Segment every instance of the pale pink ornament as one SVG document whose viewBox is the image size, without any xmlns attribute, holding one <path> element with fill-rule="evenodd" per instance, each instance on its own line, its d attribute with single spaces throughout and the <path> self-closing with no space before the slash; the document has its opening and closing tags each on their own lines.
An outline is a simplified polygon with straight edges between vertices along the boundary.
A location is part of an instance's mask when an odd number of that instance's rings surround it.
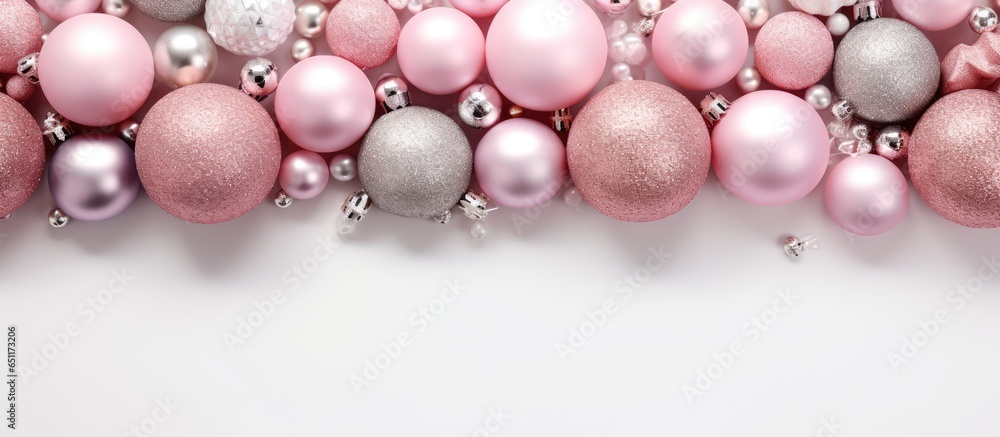
<svg viewBox="0 0 1000 437">
<path fill-rule="evenodd" d="M 314 56 L 297 63 L 285 73 L 275 94 L 275 114 L 282 131 L 296 144 L 303 148 L 321 153 L 335 152 L 349 147 L 361 138 L 372 124 L 376 107 L 374 90 L 367 77 L 358 67 L 344 59 L 332 56 Z"/>
<path fill-rule="evenodd" d="M 130 117 L 141 107 L 148 97 L 153 84 L 154 66 L 151 50 L 143 36 L 125 20 L 106 14 L 82 14 L 67 20 L 51 31 L 39 54 L 38 75 L 42 91 L 54 109 L 70 121 L 89 126 L 104 126 L 116 124 Z"/>
<path fill-rule="evenodd" d="M 330 174 L 330 169 L 324 159 L 317 153 L 306 150 L 299 150 L 285 157 L 281 165 L 278 177 L 279 184 L 286 194 L 295 199 L 302 200 L 311 199 L 321 194 L 329 182 Z"/>
<path fill-rule="evenodd" d="M 791 94 L 780 91 L 767 90 L 749 93 L 733 102 L 722 119 L 716 123 L 712 135 L 712 161 L 714 169 L 723 185 L 736 196 L 756 204 L 765 205 L 779 205 L 791 203 L 807 195 L 819 184 L 828 165 L 830 153 L 828 132 L 822 118 L 810 104 Z"/>
<path fill-rule="evenodd" d="M 364 70 L 382 65 L 390 59 L 396 52 L 400 29 L 399 19 L 391 7 L 383 0 L 340 0 L 329 13 L 326 26 L 326 39 L 333 54 L 348 60 Z"/>
<path fill-rule="evenodd" d="M 505 121 L 491 128 L 481 140 L 475 152 L 474 164 L 477 181 L 485 194 L 499 205 L 514 208 L 526 208 L 546 204 L 559 190 L 567 172 L 565 147 L 557 134 L 548 126 L 532 119 L 518 118 Z"/>
<path fill-rule="evenodd" d="M 793 11 L 779 14 L 773 17 L 762 26 L 755 40 L 754 47 L 755 66 L 765 80 L 779 88 L 787 90 L 799 90 L 807 88 L 819 82 L 830 70 L 834 57 L 834 46 L 831 33 L 821 21 L 813 16 L 802 12 Z"/>
<path fill-rule="evenodd" d="M 397 56 L 401 72 L 410 84 L 427 93 L 437 95 L 445 95 L 457 93 L 476 80 L 481 73 L 485 62 L 485 39 L 478 25 L 468 16 L 452 8 L 432 8 L 421 12 L 410 19 L 400 33 Z"/>
<path fill-rule="evenodd" d="M 42 26 L 37 12 L 27 3 L 23 0 L 0 1 L 0 73 L 10 74 L 16 72 L 18 61 L 23 57 L 39 51 L 42 45 Z"/>
<path fill-rule="evenodd" d="M 902 19 L 925 31 L 938 31 L 948 29 L 966 21 L 976 3 L 975 0 L 892 0 L 893 7 Z"/>
<path fill-rule="evenodd" d="M 46 152 L 41 131 L 29 112 L 19 103 L 4 94 L 0 93 L 0 218 L 7 217 L 29 199 L 39 185 L 45 168 Z"/>
<path fill-rule="evenodd" d="M 102 0 L 38 0 L 37 3 L 38 8 L 49 17 L 58 22 L 62 22 L 78 15 L 95 12 L 101 4 Z"/>
<path fill-rule="evenodd" d="M 655 62 L 666 78 L 682 88 L 693 90 L 706 90 L 718 87 L 732 80 L 744 65 L 749 45 L 748 32 L 745 24 L 735 9 L 722 0 L 681 0 L 666 9 L 659 18 L 652 36 L 652 49 Z"/>
<path fill-rule="evenodd" d="M 865 154 L 843 160 L 832 169 L 826 180 L 824 196 L 826 209 L 832 218 L 840 227 L 854 234 L 868 236 L 878 235 L 890 230 L 900 223 L 905 216 L 909 203 L 909 189 L 904 175 L 892 162 L 878 155 Z"/>
<path fill-rule="evenodd" d="M 451 0 L 450 2 L 455 9 L 457 9 L 474 18 L 482 18 L 495 15 L 509 0 Z"/>
<path fill-rule="evenodd" d="M 511 0 L 494 17 L 486 39 L 486 57 L 488 69 L 495 85 L 503 95 L 519 106 L 536 111 L 553 111 L 571 106 L 583 100 L 597 85 L 607 64 L 607 40 L 600 20 L 589 5 L 580 0 Z"/>
</svg>

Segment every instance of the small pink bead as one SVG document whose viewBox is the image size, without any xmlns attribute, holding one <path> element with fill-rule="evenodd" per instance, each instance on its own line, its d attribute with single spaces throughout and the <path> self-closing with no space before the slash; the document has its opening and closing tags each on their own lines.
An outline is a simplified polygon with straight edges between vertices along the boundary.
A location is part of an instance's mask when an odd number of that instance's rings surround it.
<svg viewBox="0 0 1000 437">
<path fill-rule="evenodd" d="M 657 22 L 652 38 L 652 49 L 655 62 L 666 78 L 680 87 L 691 90 L 706 90 L 718 87 L 733 79 L 743 66 L 748 52 L 749 42 L 746 26 L 732 6 L 720 0 L 681 0 L 666 9 Z"/>
<path fill-rule="evenodd" d="M 451 0 L 451 3 L 454 8 L 459 10 L 474 18 L 482 18 L 495 15 L 509 0 Z"/>
<path fill-rule="evenodd" d="M 476 150 L 474 164 L 477 181 L 485 194 L 499 205 L 512 208 L 527 208 L 548 202 L 559 190 L 566 173 L 566 151 L 561 139 L 551 128 L 535 120 L 519 118 L 505 121 L 491 128 L 481 140 Z"/>
<path fill-rule="evenodd" d="M 37 5 L 40 10 L 55 21 L 61 22 L 78 15 L 95 12 L 101 4 L 101 0 L 38 0 Z"/>
<path fill-rule="evenodd" d="M 893 7 L 902 19 L 925 31 L 938 31 L 951 28 L 967 20 L 975 4 L 975 0 L 892 0 Z"/>
<path fill-rule="evenodd" d="M 305 150 L 301 150 L 288 155 L 282 162 L 279 173 L 278 180 L 281 187 L 292 198 L 301 200 L 313 198 L 321 194 L 327 185 L 330 177 L 329 168 L 323 158 L 317 153 Z"/>
<path fill-rule="evenodd" d="M 404 26 L 400 34 L 397 55 L 401 72 L 412 85 L 425 92 L 437 95 L 445 95 L 457 93 L 476 80 L 481 73 L 485 62 L 485 39 L 478 25 L 468 16 L 452 8 L 431 8 L 418 13 Z"/>
<path fill-rule="evenodd" d="M 6 85 L 6 93 L 12 98 L 20 102 L 24 102 L 30 99 L 34 94 L 36 86 L 24 77 L 18 76 L 12 76 Z"/>
<path fill-rule="evenodd" d="M 881 234 L 893 228 L 901 222 L 907 212 L 909 200 L 909 189 L 904 175 L 893 163 L 877 155 L 865 154 L 857 157 L 845 159 L 830 172 L 825 185 L 825 203 L 827 211 L 837 224 L 851 233 L 868 236 Z"/>
</svg>

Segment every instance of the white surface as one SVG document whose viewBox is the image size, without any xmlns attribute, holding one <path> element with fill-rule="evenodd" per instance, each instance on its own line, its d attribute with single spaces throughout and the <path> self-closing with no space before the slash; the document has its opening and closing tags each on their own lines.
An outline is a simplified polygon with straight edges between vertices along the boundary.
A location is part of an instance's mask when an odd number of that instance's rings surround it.
<svg viewBox="0 0 1000 437">
<path fill-rule="evenodd" d="M 790 207 L 758 207 L 723 194 L 713 176 L 691 206 L 664 221 L 639 225 L 613 222 L 585 206 L 576 211 L 558 200 L 537 214 L 502 209 L 490 217 L 490 235 L 476 242 L 467 234 L 471 222 L 458 216 L 447 226 L 402 219 L 377 210 L 324 262 L 313 257 L 332 232 L 332 215 L 356 183 L 332 185 L 321 197 L 280 211 L 268 202 L 240 220 L 217 226 L 190 225 L 168 216 L 143 195 L 125 215 L 107 223 L 73 223 L 64 230 L 51 229 L 44 218 L 52 202 L 44 185 L 13 220 L 0 223 L 0 324 L 19 325 L 21 375 L 18 431 L 0 430 L 0 435 L 47 436 L 119 436 L 144 423 L 157 436 L 392 436 L 676 436 L 791 435 L 886 436 L 996 435 L 1000 361 L 1000 278 L 989 280 L 961 307 L 954 287 L 975 281 L 983 261 L 998 256 L 998 231 L 965 229 L 936 216 L 912 193 L 910 214 L 897 229 L 876 238 L 851 238 L 826 217 L 820 190 Z M 275 289 L 287 298 L 232 352 L 223 337 L 237 329 Z M 617 311 L 565 361 L 556 349 L 610 299 Z M 401 333 L 412 339 L 370 385 L 357 392 L 351 381 Z M 908 362 L 894 369 L 889 357 L 941 310 L 948 319 Z M 736 341 L 742 354 L 692 403 L 684 393 Z M 785 258 L 779 243 L 786 234 L 819 236 L 822 247 L 795 261 Z M 631 297 L 621 281 L 640 276 L 652 248 L 673 254 Z M 117 270 L 135 278 L 99 312 L 87 310 L 88 299 L 100 298 Z M 41 370 L 34 353 L 52 352 L 67 323 L 76 323 L 80 329 Z M 940 48 L 975 38 L 964 26 L 936 37 Z M 229 84 L 243 61 L 227 56 L 214 80 Z M 169 25 L 150 22 L 134 10 L 130 16 L 151 40 Z M 465 290 L 447 306 L 438 300 L 449 281 L 457 281 Z M 755 337 L 753 319 L 772 316 L 772 305 L 787 310 Z M 159 401 L 177 406 L 161 424 L 152 421 Z M 291 61 L 285 48 L 270 56 L 287 68 Z M 488 419 L 499 409 L 507 417 L 498 430 Z M 418 311 L 429 307 L 443 312 L 431 322 Z M 777 300 L 780 289 L 795 296 L 790 307 Z M 316 269 L 297 282 L 293 278 L 302 266 Z M 36 115 L 45 110 L 40 94 L 32 103 Z M 512 217 L 535 217 L 518 230 Z"/>
</svg>

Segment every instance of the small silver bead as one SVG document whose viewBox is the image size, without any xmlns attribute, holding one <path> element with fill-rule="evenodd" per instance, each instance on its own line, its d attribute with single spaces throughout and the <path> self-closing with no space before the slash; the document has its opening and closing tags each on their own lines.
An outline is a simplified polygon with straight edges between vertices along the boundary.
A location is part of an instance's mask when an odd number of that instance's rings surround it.
<svg viewBox="0 0 1000 437">
<path fill-rule="evenodd" d="M 107 14 L 120 18 L 124 18 L 130 10 L 130 3 L 126 0 L 103 0 L 102 3 L 103 11 Z"/>
<path fill-rule="evenodd" d="M 831 108 L 832 113 L 835 118 L 842 121 L 852 118 L 856 111 L 854 105 L 849 101 L 842 99 L 834 103 Z"/>
<path fill-rule="evenodd" d="M 638 9 L 641 16 L 646 17 L 651 17 L 663 11 L 662 0 L 639 0 L 638 5 Z"/>
<path fill-rule="evenodd" d="M 814 85 L 806 90 L 805 95 L 806 101 L 815 109 L 819 111 L 829 108 L 832 102 L 832 94 L 829 88 L 824 85 Z"/>
<path fill-rule="evenodd" d="M 770 17 L 770 8 L 767 0 L 740 0 L 737 6 L 737 10 L 748 29 L 759 29 Z"/>
<path fill-rule="evenodd" d="M 860 140 L 869 138 L 871 133 L 871 127 L 867 123 L 859 122 L 855 122 L 851 124 L 850 129 L 851 135 L 856 139 Z"/>
<path fill-rule="evenodd" d="M 17 73 L 34 84 L 39 84 L 38 71 L 38 63 L 39 53 L 36 52 L 25 56 L 18 61 L 17 69 Z"/>
<path fill-rule="evenodd" d="M 315 48 L 313 44 L 310 40 L 302 38 L 293 42 L 291 46 L 292 57 L 295 62 L 300 62 L 312 56 L 315 52 Z"/>
<path fill-rule="evenodd" d="M 331 176 L 336 180 L 342 182 L 347 182 L 353 180 L 357 175 L 357 165 L 356 160 L 353 156 L 346 154 L 338 154 L 333 157 L 330 163 L 330 168 Z"/>
<path fill-rule="evenodd" d="M 818 239 L 814 237 L 810 236 L 800 239 L 791 235 L 784 242 L 783 248 L 786 254 L 790 257 L 797 257 L 804 253 L 808 249 L 818 249 Z"/>
<path fill-rule="evenodd" d="M 461 120 L 468 126 L 479 129 L 488 129 L 497 124 L 502 113 L 502 98 L 499 92 L 493 87 L 487 84 L 473 84 L 465 89 L 459 96 L 458 113 Z"/>
<path fill-rule="evenodd" d="M 573 118 L 570 108 L 565 108 L 554 111 L 550 117 L 552 128 L 557 132 L 567 132 L 570 130 Z"/>
<path fill-rule="evenodd" d="M 483 238 L 487 235 L 488 231 L 488 226 L 485 221 L 480 220 L 474 223 L 471 228 L 470 232 L 473 238 L 478 240 Z"/>
<path fill-rule="evenodd" d="M 294 30 L 302 36 L 306 38 L 314 38 L 320 35 L 325 29 L 328 13 L 327 6 L 318 0 L 305 0 L 295 8 L 295 15 Z"/>
<path fill-rule="evenodd" d="M 842 13 L 833 13 L 827 20 L 826 25 L 832 36 L 837 36 L 837 37 L 845 35 L 850 30 L 850 19 Z"/>
<path fill-rule="evenodd" d="M 269 60 L 264 58 L 255 58 L 248 61 L 241 70 L 240 79 L 240 89 L 245 93 L 258 101 L 263 101 L 277 89 L 279 81 L 279 76 L 277 67 Z"/>
<path fill-rule="evenodd" d="M 129 144 L 134 145 L 140 128 L 140 123 L 134 119 L 130 118 L 118 124 L 118 136 L 124 141 Z"/>
<path fill-rule="evenodd" d="M 1000 21 L 998 21 L 998 15 L 993 9 L 985 6 L 976 6 L 972 11 L 970 15 L 969 22 L 970 27 L 977 33 L 980 34 L 996 30 Z"/>
<path fill-rule="evenodd" d="M 736 78 L 738 88 L 745 94 L 753 92 L 758 90 L 762 83 L 762 79 L 758 70 L 754 67 L 745 67 L 740 70 Z"/>
<path fill-rule="evenodd" d="M 897 160 L 907 156 L 910 136 L 908 132 L 900 126 L 888 126 L 881 129 L 875 141 L 875 150 L 878 155 L 890 160 Z"/>
<path fill-rule="evenodd" d="M 451 211 L 445 211 L 445 212 L 434 217 L 433 218 L 434 221 L 440 224 L 446 224 L 451 220 L 452 216 L 452 215 Z"/>
<path fill-rule="evenodd" d="M 163 32 L 154 43 L 152 51 L 153 55 L 155 76 L 158 81 L 172 89 L 194 84 L 208 82 L 215 74 L 218 64 L 218 52 L 217 47 L 211 35 L 203 29 L 193 25 L 182 24 L 170 28 Z"/>
<path fill-rule="evenodd" d="M 351 221 L 356 222 L 362 221 L 370 210 L 373 204 L 373 202 L 368 194 L 363 190 L 361 191 L 357 191 L 347 198 L 343 204 L 341 210 L 342 216 Z"/>
<path fill-rule="evenodd" d="M 399 77 L 391 74 L 385 74 L 376 85 L 375 90 L 376 101 L 383 109 L 387 113 L 400 109 L 411 106 L 411 102 L 407 83 Z"/>
<path fill-rule="evenodd" d="M 55 228 L 62 228 L 66 226 L 70 221 L 70 217 L 64 213 L 61 209 L 55 207 L 50 213 L 48 219 L 51 226 Z"/>
<path fill-rule="evenodd" d="M 55 146 L 65 141 L 74 134 L 74 130 L 68 121 L 64 117 L 57 113 L 48 113 L 46 118 L 43 122 L 42 127 L 43 134 L 51 144 Z"/>
<path fill-rule="evenodd" d="M 280 190 L 276 195 L 274 201 L 276 205 L 280 208 L 284 209 L 289 207 L 293 204 L 294 200 L 292 197 L 287 194 L 284 190 Z"/>
</svg>

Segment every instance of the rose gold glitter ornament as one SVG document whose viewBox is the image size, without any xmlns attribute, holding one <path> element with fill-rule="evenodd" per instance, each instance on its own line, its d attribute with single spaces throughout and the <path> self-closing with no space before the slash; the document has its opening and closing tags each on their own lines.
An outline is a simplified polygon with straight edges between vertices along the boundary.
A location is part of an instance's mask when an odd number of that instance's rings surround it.
<svg viewBox="0 0 1000 437">
<path fill-rule="evenodd" d="M 0 73 L 10 74 L 16 72 L 18 60 L 27 55 L 39 51 L 42 45 L 42 27 L 38 13 L 27 3 L 23 0 L 1 0 L 0 5 Z"/>
<path fill-rule="evenodd" d="M 647 81 L 638 80 L 613 84 L 600 91 L 585 105 L 576 118 L 568 140 L 567 155 L 571 176 L 585 199 L 600 212 L 614 219 L 630 222 L 646 222 L 661 219 L 675 213 L 691 202 L 707 178 L 711 155 L 709 133 L 698 111 L 683 95 L 664 85 Z"/>
<path fill-rule="evenodd" d="M 281 152 L 277 128 L 268 113 L 251 98 L 236 89 L 216 84 L 194 84 L 171 92 L 153 106 L 142 123 L 135 147 L 138 172 L 146 191 L 154 202 L 170 214 L 193 223 L 212 224 L 233 220 L 252 210 L 267 196 L 274 184 L 280 166 Z"/>
<path fill-rule="evenodd" d="M 754 56 L 755 64 L 762 77 L 770 83 L 785 90 L 800 90 L 816 84 L 827 74 L 833 62 L 834 54 L 834 45 L 830 32 L 820 20 L 803 12 L 794 11 L 778 14 L 764 24 L 757 36 L 754 46 Z"/>
<path fill-rule="evenodd" d="M 36 85 L 30 82 L 27 78 L 20 76 L 12 76 L 6 86 L 6 93 L 12 98 L 20 102 L 24 102 L 30 99 L 34 94 Z"/>
<path fill-rule="evenodd" d="M 45 166 L 45 149 L 41 131 L 33 118 L 23 106 L 6 95 L 0 93 L 0 218 L 10 215 L 30 197 L 37 187 L 42 177 Z"/>
<path fill-rule="evenodd" d="M 327 42 L 333 54 L 348 60 L 362 69 L 369 69 L 383 64 L 395 54 L 397 42 L 401 31 L 399 20 L 394 10 L 383 0 L 341 0 L 330 12 L 327 20 L 326 31 Z"/>
<path fill-rule="evenodd" d="M 909 173 L 917 192 L 936 213 L 955 223 L 972 228 L 1000 228 L 1000 133 L 1000 94 L 984 90 L 964 90 L 952 93 L 940 99 L 925 112 L 910 137 L 909 154 Z"/>
</svg>

